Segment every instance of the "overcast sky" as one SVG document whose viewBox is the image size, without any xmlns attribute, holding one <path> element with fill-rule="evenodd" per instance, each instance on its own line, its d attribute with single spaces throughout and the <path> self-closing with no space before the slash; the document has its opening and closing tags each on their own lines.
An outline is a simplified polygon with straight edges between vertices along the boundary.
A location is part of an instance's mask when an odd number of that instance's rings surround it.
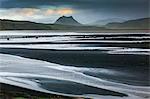
<svg viewBox="0 0 150 99">
<path fill-rule="evenodd" d="M 132 19 L 147 17 L 149 16 L 149 0 L 0 0 L 0 19 L 4 19 L 21 20 L 25 20 L 38 22 L 47 23 L 52 23 L 58 18 L 63 15 L 67 16 L 71 16 L 71 15 L 77 20 L 82 23 L 89 23 L 98 20 L 113 18 Z"/>
</svg>

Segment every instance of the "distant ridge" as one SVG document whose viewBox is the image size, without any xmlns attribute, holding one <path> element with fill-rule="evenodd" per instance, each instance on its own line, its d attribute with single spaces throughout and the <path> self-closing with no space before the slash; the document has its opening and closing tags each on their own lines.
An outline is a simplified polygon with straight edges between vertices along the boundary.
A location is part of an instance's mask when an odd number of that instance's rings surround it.
<svg viewBox="0 0 150 99">
<path fill-rule="evenodd" d="M 109 23 L 116 22 L 121 22 L 119 23 L 124 22 L 127 20 L 120 18 L 111 18 L 109 19 L 105 19 L 96 21 L 92 23 L 89 23 L 89 25 L 96 26 L 103 26 Z"/>
<path fill-rule="evenodd" d="M 63 16 L 59 18 L 58 18 L 54 24 L 65 25 L 77 26 L 81 26 L 82 25 L 71 16 L 67 17 L 68 16 Z"/>
<path fill-rule="evenodd" d="M 105 26 L 106 28 L 113 29 L 150 29 L 150 18 L 142 18 L 140 19 L 130 20 L 120 23 L 122 22 L 115 22 L 109 23 L 106 25 Z"/>
</svg>

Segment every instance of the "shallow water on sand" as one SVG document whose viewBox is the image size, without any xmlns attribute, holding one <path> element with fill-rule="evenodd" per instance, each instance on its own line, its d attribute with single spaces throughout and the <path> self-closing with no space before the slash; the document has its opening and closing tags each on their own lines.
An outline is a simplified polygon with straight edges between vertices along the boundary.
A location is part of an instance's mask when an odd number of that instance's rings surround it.
<svg viewBox="0 0 150 99">
<path fill-rule="evenodd" d="M 147 33 L 73 33 L 75 32 L 67 33 L 49 33 L 49 31 L 1 31 L 0 34 L 0 82 L 17 86 L 21 87 L 35 90 L 47 93 L 52 93 L 61 94 L 69 96 L 80 96 L 91 97 L 97 99 L 101 98 L 104 99 L 135 99 L 135 98 L 139 99 L 150 96 L 149 79 L 149 63 L 150 47 L 149 49 L 150 35 Z"/>
</svg>

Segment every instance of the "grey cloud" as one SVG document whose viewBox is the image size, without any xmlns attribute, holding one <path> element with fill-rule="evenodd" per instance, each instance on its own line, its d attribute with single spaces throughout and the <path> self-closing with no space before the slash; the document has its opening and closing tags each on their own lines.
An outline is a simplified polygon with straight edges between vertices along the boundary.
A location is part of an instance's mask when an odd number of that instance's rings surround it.
<svg viewBox="0 0 150 99">
<path fill-rule="evenodd" d="M 104 16 L 109 17 L 107 16 L 114 17 L 114 16 L 121 17 L 133 18 L 144 17 L 148 17 L 149 9 L 149 0 L 0 0 L 0 9 L 4 9 L 19 8 L 36 8 L 49 7 L 47 6 L 54 7 L 69 7 L 75 9 L 76 11 L 80 11 L 83 13 L 81 14 L 76 13 L 78 14 L 74 15 L 80 17 L 85 17 L 89 15 L 87 14 L 93 14 L 93 16 L 97 17 L 98 20 L 98 17 Z"/>
</svg>

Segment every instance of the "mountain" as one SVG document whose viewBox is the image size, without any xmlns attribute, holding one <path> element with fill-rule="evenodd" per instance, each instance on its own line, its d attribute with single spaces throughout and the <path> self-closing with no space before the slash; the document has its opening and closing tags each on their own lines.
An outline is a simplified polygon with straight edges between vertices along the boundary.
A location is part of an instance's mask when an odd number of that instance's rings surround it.
<svg viewBox="0 0 150 99">
<path fill-rule="evenodd" d="M 32 22 L 28 21 L 20 21 L 8 20 L 4 20 L 0 19 L 0 30 L 49 30 L 52 28 L 50 26 L 45 24 Z"/>
<path fill-rule="evenodd" d="M 120 23 L 122 22 L 115 22 L 106 24 L 105 27 L 109 29 L 150 29 L 150 18 L 142 18 L 140 19 L 130 20 Z"/>
<path fill-rule="evenodd" d="M 8 20 L 4 20 L 0 19 L 0 30 L 76 30 L 74 31 L 79 30 L 102 30 L 106 29 L 102 27 L 90 26 L 85 26 L 80 24 L 80 26 L 67 25 L 59 24 L 48 24 L 38 23 L 27 21 L 22 21 Z"/>
<path fill-rule="evenodd" d="M 55 24 L 48 24 L 38 23 L 27 21 L 22 21 L 8 20 L 4 20 L 0 19 L 0 30 L 71 30 L 75 31 L 79 30 L 94 31 L 99 31 L 109 29 L 140 29 L 138 30 L 142 29 L 145 30 L 146 28 L 146 30 L 150 29 L 150 18 L 145 18 L 133 20 L 126 21 L 121 23 L 122 22 L 117 22 L 109 23 L 103 27 L 91 26 L 82 25 L 76 21 L 74 21 L 73 17 L 63 17 L 65 16 L 62 17 L 57 20 Z M 60 24 L 57 24 L 61 22 L 64 22 Z M 68 21 L 69 20 L 71 21 Z M 72 25 L 69 25 L 70 24 Z"/>
<path fill-rule="evenodd" d="M 63 25 L 67 25 L 76 26 L 80 26 L 82 25 L 71 16 L 67 17 L 65 16 L 61 16 L 63 17 L 58 18 L 54 24 Z"/>
<path fill-rule="evenodd" d="M 103 26 L 109 23 L 116 22 L 122 22 L 126 21 L 126 20 L 119 18 L 111 18 L 109 19 L 99 20 L 92 23 L 89 23 L 89 25 L 99 26 Z"/>
</svg>

